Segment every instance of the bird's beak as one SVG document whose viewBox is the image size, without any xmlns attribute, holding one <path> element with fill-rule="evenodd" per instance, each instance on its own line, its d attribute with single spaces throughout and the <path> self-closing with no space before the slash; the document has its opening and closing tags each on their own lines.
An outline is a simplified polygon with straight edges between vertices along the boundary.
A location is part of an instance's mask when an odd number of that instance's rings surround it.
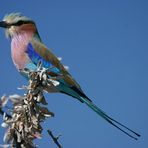
<svg viewBox="0 0 148 148">
<path fill-rule="evenodd" d="M 9 24 L 5 21 L 1 21 L 0 23 L 0 27 L 4 28 L 8 28 L 9 26 Z"/>
</svg>

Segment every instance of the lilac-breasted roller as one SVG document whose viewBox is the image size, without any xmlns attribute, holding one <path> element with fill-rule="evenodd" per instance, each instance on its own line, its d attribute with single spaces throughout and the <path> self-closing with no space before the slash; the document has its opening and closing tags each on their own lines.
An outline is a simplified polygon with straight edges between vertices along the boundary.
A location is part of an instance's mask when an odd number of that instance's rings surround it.
<svg viewBox="0 0 148 148">
<path fill-rule="evenodd" d="M 132 138 L 137 139 L 140 135 L 114 119 L 108 115 L 94 104 L 91 99 L 88 98 L 83 91 L 80 86 L 73 78 L 59 60 L 42 42 L 40 37 L 36 26 L 34 21 L 27 17 L 22 15 L 19 13 L 12 13 L 4 17 L 3 21 L 0 22 L 0 27 L 2 27 L 6 29 L 6 33 L 7 37 L 9 37 L 11 41 L 11 54 L 13 62 L 19 72 L 23 75 L 25 75 L 20 71 L 25 68 L 32 70 L 35 70 L 37 67 L 37 63 L 41 62 L 43 67 L 48 68 L 49 68 L 49 72 L 48 74 L 50 78 L 54 77 L 54 81 L 56 76 L 59 79 L 56 79 L 57 83 L 56 85 L 48 85 L 48 86 L 45 91 L 52 92 L 58 92 L 66 94 L 71 96 L 75 98 L 81 102 L 84 103 L 104 119 L 112 125 L 117 128 L 124 133 Z"/>
</svg>

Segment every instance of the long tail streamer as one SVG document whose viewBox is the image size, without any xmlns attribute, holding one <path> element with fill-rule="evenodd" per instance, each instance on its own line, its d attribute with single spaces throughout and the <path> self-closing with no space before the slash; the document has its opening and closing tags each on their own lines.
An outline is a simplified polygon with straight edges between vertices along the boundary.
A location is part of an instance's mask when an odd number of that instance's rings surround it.
<svg viewBox="0 0 148 148">
<path fill-rule="evenodd" d="M 140 134 L 137 133 L 130 129 L 126 126 L 122 124 L 106 114 L 106 113 L 99 108 L 92 102 L 85 98 L 81 97 L 82 101 L 83 99 L 83 102 L 87 104 L 87 106 L 88 106 L 99 115 L 112 125 L 127 135 L 132 138 L 136 140 L 138 140 L 138 137 L 140 137 Z"/>
</svg>

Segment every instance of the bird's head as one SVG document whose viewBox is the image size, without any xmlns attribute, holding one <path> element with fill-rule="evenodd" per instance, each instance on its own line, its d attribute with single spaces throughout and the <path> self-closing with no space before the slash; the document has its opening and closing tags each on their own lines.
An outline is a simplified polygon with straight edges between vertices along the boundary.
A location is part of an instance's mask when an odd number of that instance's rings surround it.
<svg viewBox="0 0 148 148">
<path fill-rule="evenodd" d="M 6 36 L 11 38 L 16 35 L 22 33 L 27 32 L 31 32 L 31 31 L 35 32 L 36 30 L 36 26 L 34 22 L 35 21 L 33 21 L 29 18 L 20 14 L 21 13 L 12 13 L 7 15 L 6 15 L 2 21 L 0 23 L 0 27 L 2 27 L 6 29 Z"/>
</svg>

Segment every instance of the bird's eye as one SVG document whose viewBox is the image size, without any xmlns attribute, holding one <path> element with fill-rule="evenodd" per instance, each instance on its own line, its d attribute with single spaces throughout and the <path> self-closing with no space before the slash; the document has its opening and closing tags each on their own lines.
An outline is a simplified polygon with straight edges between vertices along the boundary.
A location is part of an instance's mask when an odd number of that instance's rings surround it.
<svg viewBox="0 0 148 148">
<path fill-rule="evenodd" d="M 18 22 L 10 24 L 10 26 L 20 26 L 24 24 L 34 24 L 34 22 L 29 20 L 28 21 L 26 20 L 19 20 Z"/>
<path fill-rule="evenodd" d="M 19 26 L 25 23 L 24 22 L 24 21 L 21 20 L 19 21 L 14 25 Z"/>
<path fill-rule="evenodd" d="M 15 23 L 11 25 L 20 26 L 24 24 L 31 24 L 29 23 L 33 24 L 35 22 L 31 21 L 28 20 L 27 22 L 27 20 L 23 21 L 25 20 L 21 20 L 19 21 L 16 23 Z"/>
</svg>

